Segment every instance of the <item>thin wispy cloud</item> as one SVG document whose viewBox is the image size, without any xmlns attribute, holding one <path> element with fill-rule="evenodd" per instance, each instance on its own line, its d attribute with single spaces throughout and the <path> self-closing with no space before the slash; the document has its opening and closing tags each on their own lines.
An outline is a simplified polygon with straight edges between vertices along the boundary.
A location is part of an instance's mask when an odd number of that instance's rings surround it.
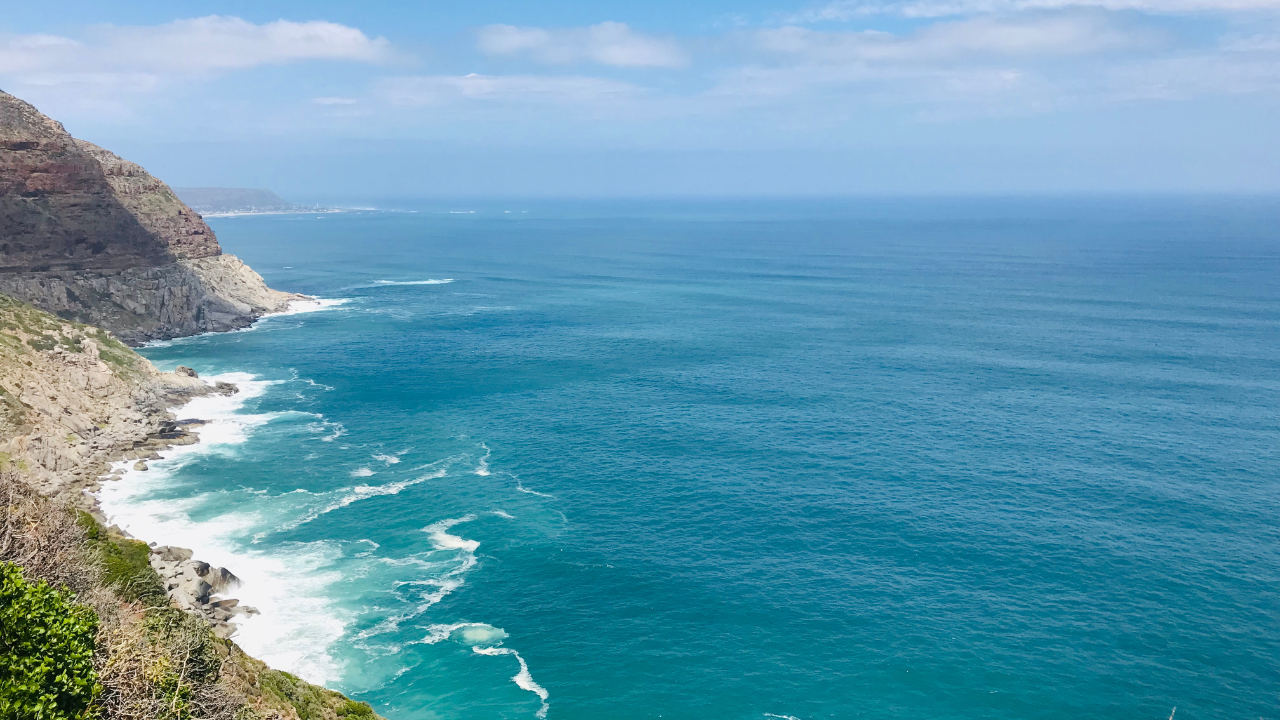
<svg viewBox="0 0 1280 720">
<path fill-rule="evenodd" d="M 617 100 L 642 94 L 644 90 L 632 84 L 594 77 L 520 75 L 496 76 L 492 75 L 469 74 L 461 76 L 410 76 L 386 78 L 376 83 L 375 94 L 382 100 L 398 106 L 415 106 L 436 105 L 465 101 L 498 102 L 524 102 L 562 104 L 578 104 Z"/>
<path fill-rule="evenodd" d="M 492 56 L 524 57 L 543 64 L 562 64 L 590 63 L 623 68 L 680 68 L 688 64 L 688 56 L 674 39 L 643 34 L 635 31 L 625 24 L 617 22 L 604 22 L 584 28 L 551 29 L 505 25 L 489 25 L 479 30 L 477 47 L 482 53 Z"/>
<path fill-rule="evenodd" d="M 1111 11 L 1133 11 L 1156 14 L 1224 13 L 1270 11 L 1280 11 L 1280 0 L 838 0 L 815 6 L 787 16 L 786 23 L 807 23 L 848 21 L 875 15 L 895 15 L 911 18 L 929 18 L 994 13 L 1011 13 L 1036 10 L 1057 10 L 1089 8 Z"/>
</svg>

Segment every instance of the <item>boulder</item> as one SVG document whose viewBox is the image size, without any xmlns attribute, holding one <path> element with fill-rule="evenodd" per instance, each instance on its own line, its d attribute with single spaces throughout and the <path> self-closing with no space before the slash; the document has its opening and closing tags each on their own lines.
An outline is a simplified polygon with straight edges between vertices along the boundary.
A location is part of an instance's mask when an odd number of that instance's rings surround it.
<svg viewBox="0 0 1280 720">
<path fill-rule="evenodd" d="M 149 470 L 149 466 L 144 461 L 140 460 L 134 464 L 133 469 L 137 471 L 145 471 Z"/>
<path fill-rule="evenodd" d="M 170 562 L 184 562 L 190 560 L 193 555 L 193 550 L 171 546 L 158 546 L 153 548 L 152 552 L 160 555 L 161 559 Z"/>
<path fill-rule="evenodd" d="M 179 375 L 193 378 L 197 378 L 199 377 L 196 371 L 189 367 L 180 365 L 175 368 L 174 372 Z"/>
</svg>

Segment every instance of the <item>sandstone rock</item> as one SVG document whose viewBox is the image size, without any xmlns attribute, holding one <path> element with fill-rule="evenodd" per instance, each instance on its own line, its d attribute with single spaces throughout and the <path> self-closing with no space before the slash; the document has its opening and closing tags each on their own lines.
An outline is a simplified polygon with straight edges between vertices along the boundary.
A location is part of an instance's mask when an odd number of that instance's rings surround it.
<svg viewBox="0 0 1280 720">
<path fill-rule="evenodd" d="M 193 605 L 197 607 L 206 603 L 212 590 L 212 586 L 204 580 L 197 577 L 192 577 L 184 575 L 178 579 L 176 592 L 195 601 Z"/>
<path fill-rule="evenodd" d="M 158 546 L 153 548 L 152 552 L 159 555 L 162 560 L 172 562 L 183 562 L 191 560 L 193 553 L 191 550 L 172 546 Z"/>
<path fill-rule="evenodd" d="M 90 143 L 72 138 L 61 125 L 14 96 L 0 91 L 0 292 L 21 298 L 49 312 L 103 327 L 129 343 L 245 327 L 262 315 L 286 309 L 290 301 L 305 297 L 271 290 L 258 275 L 233 256 L 224 255 L 210 227 L 163 183 L 140 167 Z M 102 355 L 102 346 L 95 341 L 88 353 L 92 359 Z"/>
<path fill-rule="evenodd" d="M 198 378 L 197 372 L 191 368 L 179 365 L 174 369 L 176 374 L 194 378 Z"/>
<path fill-rule="evenodd" d="M 134 464 L 133 469 L 137 471 L 147 471 L 149 468 L 147 464 L 144 461 L 140 460 Z"/>
<path fill-rule="evenodd" d="M 202 576 L 214 586 L 216 592 L 220 592 L 237 587 L 241 584 L 241 580 L 231 572 L 225 568 L 212 568 L 211 571 Z"/>
</svg>

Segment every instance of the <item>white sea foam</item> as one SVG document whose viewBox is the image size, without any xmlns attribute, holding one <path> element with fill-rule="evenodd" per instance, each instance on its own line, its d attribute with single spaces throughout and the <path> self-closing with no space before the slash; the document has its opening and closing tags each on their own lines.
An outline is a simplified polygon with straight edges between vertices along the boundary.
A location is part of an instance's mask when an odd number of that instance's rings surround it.
<svg viewBox="0 0 1280 720">
<path fill-rule="evenodd" d="M 230 396 L 213 395 L 194 399 L 178 411 L 181 417 L 194 417 L 207 421 L 197 429 L 201 443 L 168 449 L 145 471 L 133 470 L 130 463 L 118 462 L 114 466 L 125 471 L 121 481 L 106 483 L 99 492 L 102 509 L 109 519 L 136 537 L 192 549 L 198 559 L 231 569 L 243 582 L 234 594 L 244 604 L 257 608 L 262 615 L 238 618 L 237 642 L 250 653 L 274 666 L 320 683 L 340 680 L 340 668 L 326 650 L 343 635 L 349 618 L 329 598 L 329 587 L 342 579 L 338 573 L 326 570 L 341 553 L 341 547 L 329 542 L 300 543 L 270 553 L 244 549 L 237 540 L 265 523 L 260 502 L 246 503 L 250 510 L 229 512 L 196 522 L 190 513 L 218 505 L 213 492 L 178 501 L 158 497 L 171 482 L 175 472 L 203 454 L 235 453 L 235 447 L 250 438 L 257 427 L 292 413 L 240 414 L 246 403 L 276 384 L 241 372 L 206 377 L 206 382 L 226 381 L 237 384 L 241 392 Z"/>
<path fill-rule="evenodd" d="M 418 477 L 375 486 L 363 485 L 323 494 L 321 498 L 330 498 L 337 495 L 337 499 L 330 502 L 305 514 L 301 517 L 278 527 L 277 532 L 292 530 L 314 520 L 323 515 L 348 506 L 355 502 L 373 497 L 395 495 L 407 488 L 430 480 L 442 477 L 447 473 L 448 467 L 447 462 L 444 467 Z M 361 468 L 351 474 L 361 477 L 373 475 L 373 471 L 366 468 Z"/>
<path fill-rule="evenodd" d="M 377 454 L 372 456 L 373 459 L 381 461 L 388 465 L 398 464 L 402 461 L 397 455 Z"/>
<path fill-rule="evenodd" d="M 463 517 L 447 519 L 422 528 L 428 535 L 434 551 L 426 558 L 416 555 L 398 559 L 386 558 L 381 560 L 384 564 L 393 565 L 416 564 L 438 574 L 424 579 L 396 582 L 395 587 L 418 586 L 424 588 L 416 605 L 408 610 L 391 616 L 354 636 L 357 643 L 376 636 L 396 631 L 403 622 L 420 615 L 464 584 L 464 575 L 477 564 L 475 553 L 481 543 L 450 534 L 448 530 L 457 525 L 473 521 L 478 518 L 473 513 Z M 434 555 L 441 552 L 453 552 L 452 558 L 440 559 Z M 398 647 L 392 646 L 389 651 L 398 652 Z M 360 645 L 369 651 L 373 649 L 366 645 Z M 423 640 L 430 643 L 439 640 Z"/>
<path fill-rule="evenodd" d="M 480 445 L 485 449 L 485 453 L 483 457 L 480 458 L 473 473 L 479 476 L 488 476 L 491 474 L 488 466 L 488 460 L 492 452 L 485 444 Z"/>
<path fill-rule="evenodd" d="M 456 525 L 474 521 L 477 517 L 473 514 L 469 514 L 461 518 L 443 520 L 428 526 L 423 531 L 428 533 L 432 545 L 438 550 L 445 550 L 460 549 L 472 554 L 467 560 L 468 568 L 475 563 L 474 553 L 481 544 L 477 541 L 467 540 L 459 536 L 449 534 L 447 531 Z"/>
<path fill-rule="evenodd" d="M 540 497 L 552 499 L 555 497 L 551 495 L 530 489 L 524 487 L 518 477 L 516 479 L 517 484 L 516 486 L 516 490 L 523 493 L 534 495 Z"/>
<path fill-rule="evenodd" d="M 514 520 L 515 518 L 514 516 L 501 510 L 493 510 L 492 513 L 494 515 L 505 519 Z"/>
<path fill-rule="evenodd" d="M 373 470 L 367 467 L 362 467 L 352 471 L 351 474 L 354 477 L 368 477 L 373 475 L 376 473 Z"/>
<path fill-rule="evenodd" d="M 340 298 L 334 299 L 317 298 L 310 300 L 298 300 L 290 301 L 286 310 L 274 313 L 270 313 L 263 316 L 265 318 L 286 316 L 316 312 L 327 310 L 344 305 L 351 302 L 351 298 Z"/>
<path fill-rule="evenodd" d="M 549 709 L 547 690 L 534 681 L 526 662 L 516 650 L 500 646 L 509 637 L 504 630 L 484 623 L 457 623 L 453 624 L 436 624 L 428 627 L 428 635 L 419 642 L 430 644 L 435 644 L 447 639 L 465 645 L 470 645 L 474 653 L 489 656 L 512 655 L 518 660 L 520 671 L 510 679 L 520 688 L 536 694 L 541 701 L 541 708 L 534 714 L 538 718 L 545 718 Z"/>
<path fill-rule="evenodd" d="M 769 713 L 763 713 L 764 716 L 769 717 L 778 718 L 782 720 L 801 720 L 794 716 Z"/>
<path fill-rule="evenodd" d="M 516 685 L 522 689 L 536 694 L 541 699 L 541 708 L 534 714 L 538 718 L 545 718 L 549 709 L 548 699 L 549 693 L 541 686 L 535 682 L 529 670 L 526 662 L 518 652 L 512 649 L 503 647 L 484 647 L 476 646 L 472 648 L 473 652 L 484 655 L 513 655 L 517 660 L 521 670 L 511 678 Z"/>
<path fill-rule="evenodd" d="M 436 285 L 453 283 L 455 280 L 451 278 L 445 278 L 443 279 L 430 279 L 410 281 L 380 280 L 375 281 L 377 285 L 386 286 L 401 286 L 424 285 Z"/>
<path fill-rule="evenodd" d="M 143 343 L 142 347 L 155 348 L 165 347 L 197 341 L 205 336 L 250 332 L 260 329 L 264 326 L 262 321 L 271 318 L 322 311 L 341 306 L 350 302 L 350 298 L 329 299 L 317 298 L 310 300 L 299 300 L 291 301 L 285 310 L 277 312 L 264 314 L 258 320 L 246 327 L 228 331 L 213 331 L 185 337 L 166 340 L 156 340 Z"/>
</svg>

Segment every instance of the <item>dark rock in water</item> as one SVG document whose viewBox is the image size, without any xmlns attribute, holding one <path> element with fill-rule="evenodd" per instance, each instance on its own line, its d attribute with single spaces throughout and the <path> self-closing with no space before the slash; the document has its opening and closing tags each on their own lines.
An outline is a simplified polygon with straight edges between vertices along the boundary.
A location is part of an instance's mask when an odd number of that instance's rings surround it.
<svg viewBox="0 0 1280 720">
<path fill-rule="evenodd" d="M 221 394 L 229 396 L 239 392 L 239 387 L 231 383 L 219 381 L 214 386 L 215 391 Z"/>
<path fill-rule="evenodd" d="M 196 371 L 189 367 L 180 365 L 175 368 L 175 373 L 181 375 L 194 378 L 198 378 L 198 375 Z"/>
</svg>

